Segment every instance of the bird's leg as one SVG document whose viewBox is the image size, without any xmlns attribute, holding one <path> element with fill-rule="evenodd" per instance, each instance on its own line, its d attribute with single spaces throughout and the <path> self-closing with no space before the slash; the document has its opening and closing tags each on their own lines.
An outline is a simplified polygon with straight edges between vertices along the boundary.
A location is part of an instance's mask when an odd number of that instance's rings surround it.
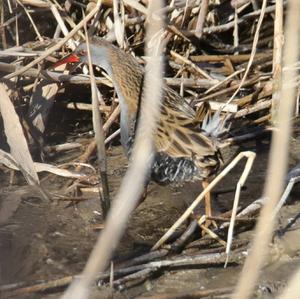
<svg viewBox="0 0 300 299">
<path fill-rule="evenodd" d="M 237 155 L 221 172 L 218 176 L 215 177 L 208 187 L 209 191 L 221 181 L 234 167 L 242 158 L 246 157 L 248 161 L 245 167 L 245 169 L 241 178 L 242 180 L 238 185 L 239 188 L 235 195 L 239 196 L 240 190 L 249 174 L 250 170 L 255 158 L 256 154 L 253 152 L 248 151 L 246 152 L 242 152 Z M 205 196 L 206 193 L 203 191 L 186 210 L 183 214 L 172 226 L 161 238 L 152 248 L 152 250 L 155 250 L 162 246 L 176 230 L 193 212 L 196 207 Z M 234 221 L 231 221 L 229 228 L 229 233 L 226 252 L 228 255 L 230 249 L 232 238 Z M 232 215 L 236 213 L 236 209 L 233 209 Z"/>
<path fill-rule="evenodd" d="M 205 215 L 206 217 L 210 217 L 212 216 L 211 199 L 211 193 L 210 191 L 205 194 Z M 217 226 L 215 222 L 216 221 L 206 220 L 205 223 L 205 227 L 209 227 L 212 223 L 214 227 L 218 227 Z M 202 181 L 202 185 L 204 191 L 205 190 L 209 184 L 209 181 L 206 179 Z M 203 231 L 203 234 L 205 234 L 205 231 Z"/>
<path fill-rule="evenodd" d="M 144 190 L 139 199 L 136 205 L 135 209 L 138 208 L 141 203 L 143 203 L 147 196 L 148 188 L 148 183 L 144 188 Z"/>
<path fill-rule="evenodd" d="M 212 216 L 211 209 L 211 193 L 209 192 L 208 191 L 205 195 L 205 215 L 208 217 Z M 207 188 L 207 187 L 209 184 L 208 180 L 203 180 L 202 183 L 203 189 Z"/>
</svg>

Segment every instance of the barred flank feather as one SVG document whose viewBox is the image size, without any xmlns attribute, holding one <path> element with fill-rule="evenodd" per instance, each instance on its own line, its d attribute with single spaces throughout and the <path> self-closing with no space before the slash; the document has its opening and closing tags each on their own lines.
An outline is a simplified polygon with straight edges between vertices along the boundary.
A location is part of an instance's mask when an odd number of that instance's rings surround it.
<svg viewBox="0 0 300 299">
<path fill-rule="evenodd" d="M 226 117 L 221 117 L 221 109 L 220 109 L 217 111 L 212 115 L 208 112 L 205 116 L 203 120 L 201 128 L 205 133 L 208 137 L 209 136 L 217 138 L 221 135 L 229 131 L 231 123 L 227 126 L 226 127 L 226 123 L 229 117 L 229 113 Z"/>
<path fill-rule="evenodd" d="M 201 105 L 196 113 L 190 105 L 175 91 L 168 86 L 164 84 L 160 115 L 154 140 L 154 161 L 151 167 L 151 178 L 158 183 L 175 183 L 203 179 L 215 174 L 223 162 L 218 147 L 218 135 L 225 131 L 225 121 L 221 121 L 220 112 L 210 117 L 209 105 L 205 103 Z M 120 122 L 121 132 L 121 143 L 128 157 L 130 157 L 131 151 L 135 136 L 135 130 L 138 125 L 140 104 L 143 93 L 143 85 L 144 69 L 130 54 L 126 53 L 103 39 L 94 37 L 90 46 L 93 63 L 104 69 L 112 79 L 120 102 L 121 112 Z M 86 44 L 82 43 L 75 51 L 75 55 L 79 57 L 81 62 L 86 62 Z"/>
</svg>

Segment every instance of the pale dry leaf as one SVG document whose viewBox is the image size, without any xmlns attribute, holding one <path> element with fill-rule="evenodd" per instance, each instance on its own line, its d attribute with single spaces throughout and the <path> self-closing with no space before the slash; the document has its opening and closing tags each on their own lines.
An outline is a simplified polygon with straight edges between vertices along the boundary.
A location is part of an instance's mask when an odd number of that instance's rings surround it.
<svg viewBox="0 0 300 299">
<path fill-rule="evenodd" d="M 22 172 L 28 183 L 32 185 L 37 184 L 39 180 L 31 155 L 28 148 L 27 142 L 25 138 L 19 118 L 10 99 L 9 95 L 9 91 L 7 85 L 1 82 L 0 87 L 0 112 L 2 116 L 4 126 L 4 130 L 7 138 L 7 141 L 10 147 L 11 154 L 15 161 L 21 166 Z"/>
<path fill-rule="evenodd" d="M 118 43 L 118 44 L 122 49 L 124 46 L 124 23 L 123 25 L 119 14 L 119 8 L 118 1 L 116 0 L 114 0 L 113 3 L 114 24 L 114 28 L 116 39 Z"/>
<path fill-rule="evenodd" d="M 49 172 L 62 177 L 73 178 L 82 178 L 86 176 L 85 174 L 79 173 L 78 173 L 64 169 L 61 169 L 53 165 L 44 163 L 35 162 L 34 164 L 38 172 L 42 172 L 44 171 Z"/>
<path fill-rule="evenodd" d="M 44 163 L 34 162 L 34 165 L 37 172 L 48 172 L 62 177 L 73 178 L 81 178 L 85 177 L 85 174 L 74 172 L 64 169 L 60 169 L 60 168 L 53 165 Z M 18 164 L 15 160 L 9 153 L 5 152 L 0 149 L 0 163 L 11 169 L 16 170 L 20 170 Z"/>
</svg>

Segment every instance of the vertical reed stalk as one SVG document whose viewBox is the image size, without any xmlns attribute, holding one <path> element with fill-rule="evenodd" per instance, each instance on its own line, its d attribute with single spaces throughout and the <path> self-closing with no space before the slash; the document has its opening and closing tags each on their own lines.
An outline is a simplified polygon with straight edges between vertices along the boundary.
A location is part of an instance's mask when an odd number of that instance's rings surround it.
<svg viewBox="0 0 300 299">
<path fill-rule="evenodd" d="M 135 142 L 132 154 L 132 162 L 122 182 L 120 190 L 109 211 L 105 225 L 91 254 L 80 279 L 73 282 L 64 295 L 62 299 L 84 299 L 89 297 L 90 288 L 97 273 L 105 270 L 118 243 L 125 229 L 130 214 L 133 210 L 142 194 L 152 160 L 153 152 L 153 137 L 160 111 L 160 105 L 162 94 L 162 71 L 161 54 L 162 50 L 161 41 L 159 40 L 155 43 L 156 51 L 147 49 L 146 53 L 150 58 L 146 66 L 145 83 L 141 106 L 141 113 L 137 130 Z M 157 12 L 162 10 L 162 1 L 150 1 L 148 15 L 149 19 L 147 29 L 146 40 L 148 45 L 150 40 L 158 36 L 163 24 L 162 16 Z"/>
<path fill-rule="evenodd" d="M 283 0 L 277 0 L 276 5 L 274 25 L 274 35 L 273 58 L 273 92 L 272 99 L 271 120 L 274 125 L 277 118 L 280 99 L 280 85 L 282 77 L 282 52 L 284 36 L 283 35 Z"/>
<path fill-rule="evenodd" d="M 246 261 L 239 281 L 235 292 L 232 299 L 248 299 L 251 295 L 268 252 L 268 247 L 272 234 L 276 218 L 274 212 L 276 205 L 279 200 L 282 193 L 284 180 L 287 168 L 289 141 L 291 130 L 291 119 L 296 96 L 296 88 L 292 86 L 281 87 L 281 100 L 279 104 L 277 130 L 274 131 L 271 146 L 267 177 L 264 195 L 267 199 L 262 211 L 256 228 L 253 246 Z M 285 42 L 284 51 L 284 62 L 286 66 L 296 63 L 298 59 L 298 47 L 294 46 L 299 44 L 299 28 L 300 0 L 290 0 L 287 15 Z M 296 68 L 289 68 L 283 75 L 282 82 L 291 82 L 296 75 Z"/>
</svg>

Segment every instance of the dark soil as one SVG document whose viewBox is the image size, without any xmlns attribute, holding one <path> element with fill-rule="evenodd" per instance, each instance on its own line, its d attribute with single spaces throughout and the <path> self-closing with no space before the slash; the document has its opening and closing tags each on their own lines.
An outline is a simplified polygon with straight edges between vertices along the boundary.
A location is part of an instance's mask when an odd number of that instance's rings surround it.
<svg viewBox="0 0 300 299">
<path fill-rule="evenodd" d="M 78 204 L 67 207 L 68 202 L 47 202 L 40 199 L 39 195 L 27 187 L 8 185 L 8 173 L 2 173 L 0 178 L 2 186 L 0 197 L 0 204 L 2 211 L 6 210 L 5 219 L 0 213 L 0 251 L 1 260 L 0 279 L 2 285 L 20 282 L 32 282 L 38 280 L 51 280 L 80 273 L 83 268 L 99 232 L 93 229 L 93 225 L 101 222 L 99 200 L 95 194 L 90 194 L 89 199 Z M 147 198 L 135 211 L 130 219 L 126 233 L 115 254 L 115 260 L 123 260 L 146 252 L 174 222 L 201 190 L 200 182 L 180 187 L 169 186 L 164 187 L 151 183 Z M 281 210 L 278 231 L 270 250 L 270 256 L 260 281 L 261 288 L 257 295 L 261 298 L 272 298 L 300 263 L 300 221 L 296 218 L 287 230 L 286 225 L 299 214 L 300 204 L 297 200 L 299 193 L 293 192 L 292 202 Z M 115 298 L 135 298 L 141 295 L 161 293 L 188 292 L 195 290 L 231 286 L 235 285 L 241 266 L 231 266 L 225 269 L 221 267 L 213 267 L 171 270 L 159 274 L 140 285 L 115 294 Z M 223 155 L 227 161 L 239 151 L 247 149 L 257 151 L 257 157 L 252 171 L 246 185 L 246 189 L 242 192 L 240 205 L 245 206 L 261 196 L 266 172 L 268 153 L 268 143 L 257 146 L 252 143 L 246 144 L 243 148 L 233 147 Z M 112 196 L 116 193 L 126 169 L 127 161 L 120 146 L 113 146 L 108 150 L 109 172 L 109 179 Z M 234 192 L 218 195 L 213 202 L 215 214 L 231 209 Z M 224 180 L 215 190 L 233 189 L 243 169 L 243 161 Z M 42 186 L 52 192 L 60 190 L 67 180 L 48 175 Z M 297 164 L 300 140 L 295 138 L 292 142 L 290 166 Z M 23 295 L 19 298 L 58 298 L 60 293 L 46 294 Z M 238 235 L 238 239 L 251 241 L 252 231 Z M 106 290 L 95 290 L 95 298 L 105 298 Z M 19 176 L 18 185 L 23 181 Z"/>
</svg>

